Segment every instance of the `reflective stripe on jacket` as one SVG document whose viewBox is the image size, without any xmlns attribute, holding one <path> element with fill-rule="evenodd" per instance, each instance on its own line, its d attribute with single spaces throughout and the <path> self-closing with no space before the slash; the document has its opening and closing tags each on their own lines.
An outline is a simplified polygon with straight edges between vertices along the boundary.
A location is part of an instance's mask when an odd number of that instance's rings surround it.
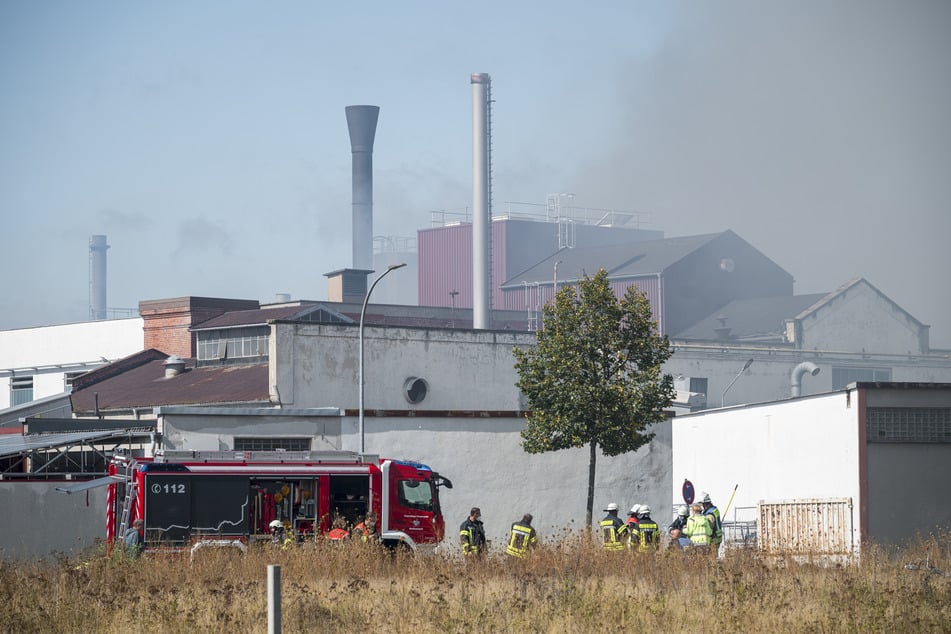
<svg viewBox="0 0 951 634">
<path fill-rule="evenodd" d="M 683 531 L 684 535 L 690 538 L 693 545 L 698 546 L 705 546 L 709 544 L 713 533 L 713 530 L 709 521 L 705 515 L 693 515 L 688 518 L 687 523 Z"/>
<path fill-rule="evenodd" d="M 627 532 L 627 527 L 617 516 L 609 515 L 599 523 L 603 547 L 608 550 L 624 550 L 624 546 L 623 539 Z"/>
<path fill-rule="evenodd" d="M 711 540 L 713 544 L 718 545 L 722 542 L 723 535 L 722 526 L 719 510 L 716 506 L 712 506 L 703 512 L 705 516 L 709 516 L 713 518 L 712 527 L 713 531 L 712 540 Z"/>
<path fill-rule="evenodd" d="M 509 555 L 522 558 L 526 556 L 530 548 L 536 545 L 537 541 L 536 533 L 533 527 L 516 522 L 512 524 L 510 539 L 505 551 Z"/>
<path fill-rule="evenodd" d="M 659 536 L 659 527 L 653 520 L 645 516 L 638 524 L 638 538 L 635 542 L 633 536 L 631 542 L 632 548 L 636 543 L 641 551 L 645 551 L 650 549 L 659 545 L 660 541 Z"/>
<path fill-rule="evenodd" d="M 483 525 L 481 521 L 472 521 L 467 518 L 460 527 L 460 539 L 464 554 L 479 554 L 483 551 L 485 543 L 485 535 Z"/>
</svg>

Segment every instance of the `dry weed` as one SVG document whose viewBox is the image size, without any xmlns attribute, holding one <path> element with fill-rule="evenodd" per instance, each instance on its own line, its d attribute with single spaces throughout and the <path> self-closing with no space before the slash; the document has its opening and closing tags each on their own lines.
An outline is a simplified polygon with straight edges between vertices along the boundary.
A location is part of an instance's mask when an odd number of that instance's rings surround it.
<svg viewBox="0 0 951 634">
<path fill-rule="evenodd" d="M 267 565 L 281 565 L 283 632 L 349 632 L 385 627 L 388 632 L 594 632 L 609 628 L 694 629 L 715 626 L 735 631 L 858 632 L 883 631 L 951 631 L 951 578 L 939 572 L 951 568 L 947 534 L 924 538 L 899 550 L 869 547 L 858 562 L 831 563 L 818 559 L 767 558 L 754 551 L 734 550 L 721 559 L 673 550 L 647 554 L 605 552 L 583 535 L 566 534 L 540 548 L 524 561 L 495 554 L 474 562 L 448 556 L 416 557 L 402 553 L 391 554 L 359 543 L 306 545 L 287 551 L 258 546 L 243 554 L 233 550 L 201 550 L 193 560 L 185 556 L 146 556 L 138 560 L 100 554 L 80 560 L 62 559 L 44 562 L 0 562 L 0 627 L 9 632 L 168 632 L 267 631 Z M 927 560 L 931 569 L 906 569 L 904 563 Z"/>
</svg>

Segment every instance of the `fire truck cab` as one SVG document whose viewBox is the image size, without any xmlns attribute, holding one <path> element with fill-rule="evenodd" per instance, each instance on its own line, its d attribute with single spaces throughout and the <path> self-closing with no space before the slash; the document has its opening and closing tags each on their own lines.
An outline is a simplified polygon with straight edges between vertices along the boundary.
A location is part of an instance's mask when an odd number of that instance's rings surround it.
<svg viewBox="0 0 951 634">
<path fill-rule="evenodd" d="M 351 452 L 322 452 L 166 451 L 151 458 L 135 458 L 120 453 L 113 458 L 108 471 L 114 482 L 110 484 L 107 502 L 107 542 L 121 539 L 135 519 L 143 519 L 145 550 L 187 550 L 211 544 L 244 546 L 261 540 L 270 540 L 269 524 L 276 519 L 299 541 L 314 540 L 330 530 L 333 519 L 342 518 L 352 527 L 362 522 L 370 510 L 376 514 L 380 541 L 389 548 L 401 545 L 417 550 L 431 551 L 443 539 L 445 526 L 439 503 L 439 487 L 451 488 L 451 482 L 423 464 Z"/>
</svg>

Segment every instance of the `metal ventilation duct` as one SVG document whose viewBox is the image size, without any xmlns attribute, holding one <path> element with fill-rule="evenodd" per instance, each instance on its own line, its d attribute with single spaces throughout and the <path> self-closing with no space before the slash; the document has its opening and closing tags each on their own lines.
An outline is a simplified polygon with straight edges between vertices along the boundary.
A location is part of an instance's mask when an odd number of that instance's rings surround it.
<svg viewBox="0 0 951 634">
<path fill-rule="evenodd" d="M 353 269 L 372 270 L 373 266 L 373 178 L 372 155 L 375 133 L 380 107 L 368 105 L 352 105 L 345 108 L 352 153 L 352 227 Z"/>
<path fill-rule="evenodd" d="M 802 377 L 807 373 L 814 376 L 820 372 L 820 368 L 815 364 L 808 361 L 804 361 L 797 365 L 793 370 L 791 374 L 791 397 L 799 397 L 801 394 L 801 389 Z"/>
</svg>

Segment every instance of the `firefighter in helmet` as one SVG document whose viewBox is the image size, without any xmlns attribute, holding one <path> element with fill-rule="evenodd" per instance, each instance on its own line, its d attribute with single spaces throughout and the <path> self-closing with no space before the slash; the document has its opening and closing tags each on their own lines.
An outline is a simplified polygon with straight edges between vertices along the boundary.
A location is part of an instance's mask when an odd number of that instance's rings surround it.
<svg viewBox="0 0 951 634">
<path fill-rule="evenodd" d="M 661 543 L 659 526 L 650 516 L 651 510 L 649 506 L 645 504 L 639 507 L 638 513 L 637 536 L 631 535 L 631 546 L 636 548 L 640 551 L 656 550 Z"/>
<path fill-rule="evenodd" d="M 709 493 L 702 492 L 701 504 L 703 509 L 703 515 L 707 517 L 710 522 L 713 532 L 710 543 L 715 551 L 718 550 L 723 538 L 723 529 L 719 510 L 712 502 Z"/>
<path fill-rule="evenodd" d="M 275 546 L 280 546 L 282 550 L 286 550 L 294 541 L 292 536 L 288 534 L 284 525 L 280 520 L 274 519 L 269 523 L 269 527 L 271 534 L 271 544 Z"/>
<path fill-rule="evenodd" d="M 625 546 L 623 541 L 627 533 L 627 526 L 618 516 L 618 505 L 613 502 L 607 505 L 604 509 L 608 514 L 599 524 L 603 547 L 607 550 L 623 550 Z"/>
</svg>

